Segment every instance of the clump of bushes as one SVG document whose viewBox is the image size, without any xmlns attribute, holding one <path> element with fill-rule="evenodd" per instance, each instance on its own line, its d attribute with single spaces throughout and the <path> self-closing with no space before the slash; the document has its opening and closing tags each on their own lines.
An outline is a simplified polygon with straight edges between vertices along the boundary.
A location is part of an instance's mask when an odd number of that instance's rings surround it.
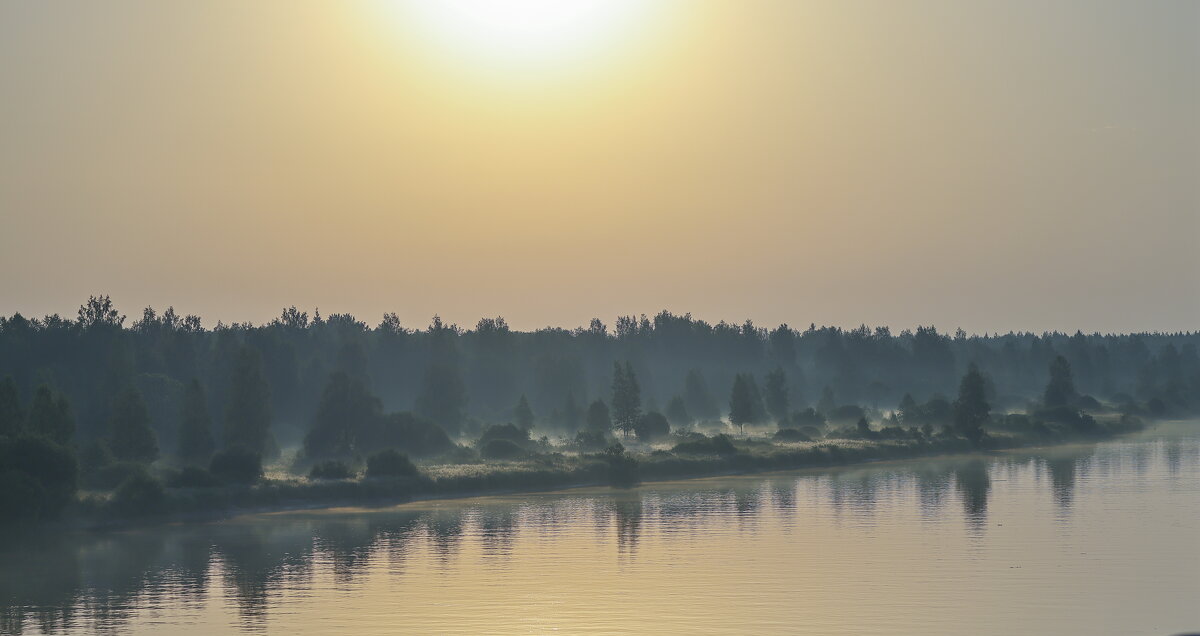
<svg viewBox="0 0 1200 636">
<path fill-rule="evenodd" d="M 141 463 L 130 461 L 116 461 L 90 471 L 86 474 L 85 485 L 90 488 L 105 490 L 112 490 L 120 485 L 133 474 L 145 471 L 145 466 Z"/>
<path fill-rule="evenodd" d="M 671 450 L 677 454 L 714 455 L 728 456 L 736 453 L 736 449 L 728 435 L 723 433 L 708 437 L 701 436 L 697 439 L 693 439 L 676 444 Z"/>
<path fill-rule="evenodd" d="M 214 455 L 210 463 L 210 473 L 224 482 L 239 484 L 252 484 L 263 476 L 262 458 L 260 454 L 242 446 L 235 446 L 219 452 Z"/>
<path fill-rule="evenodd" d="M 774 440 L 784 442 L 804 442 L 811 441 L 811 437 L 807 435 L 803 432 L 797 429 L 789 428 L 784 428 L 776 432 L 773 437 Z"/>
<path fill-rule="evenodd" d="M 670 426 L 666 417 L 659 413 L 655 412 L 648 412 L 640 418 L 635 426 L 635 433 L 638 439 L 642 441 L 652 441 L 669 436 L 670 432 Z"/>
<path fill-rule="evenodd" d="M 640 483 L 639 466 L 637 460 L 626 454 L 623 446 L 618 443 L 603 450 L 603 456 L 609 467 L 608 475 L 610 485 L 619 488 L 628 488 Z"/>
<path fill-rule="evenodd" d="M 330 480 L 347 479 L 352 478 L 354 474 L 345 462 L 337 460 L 329 460 L 317 464 L 312 467 L 309 473 L 309 478 L 316 480 Z"/>
<path fill-rule="evenodd" d="M 167 482 L 168 486 L 174 488 L 206 488 L 221 486 L 221 481 L 208 471 L 198 467 L 192 466 L 188 466 L 168 477 Z"/>
<path fill-rule="evenodd" d="M 419 475 L 419 470 L 406 455 L 392 449 L 387 449 L 369 456 L 367 462 L 366 474 L 367 478 L 390 477 L 414 477 Z"/>
<path fill-rule="evenodd" d="M 605 447 L 608 441 L 604 433 L 597 431 L 589 431 L 585 430 L 577 433 L 574 439 L 574 444 L 580 451 L 590 451 L 599 450 Z"/>
<path fill-rule="evenodd" d="M 515 459 L 525 455 L 525 451 L 522 447 L 511 441 L 506 439 L 493 439 L 481 445 L 480 452 L 481 456 L 487 459 L 497 459 L 502 460 L 511 459 Z"/>
<path fill-rule="evenodd" d="M 492 442 L 500 440 L 506 441 L 521 447 L 528 445 L 531 441 L 529 430 L 521 428 L 511 423 L 499 425 L 491 425 L 486 428 L 481 435 L 476 445 L 482 449 Z"/>
<path fill-rule="evenodd" d="M 108 503 L 109 510 L 115 515 L 123 517 L 137 517 L 161 514 L 167 511 L 167 500 L 165 491 L 161 482 L 153 477 L 144 468 L 131 474 L 117 487 Z"/>
</svg>

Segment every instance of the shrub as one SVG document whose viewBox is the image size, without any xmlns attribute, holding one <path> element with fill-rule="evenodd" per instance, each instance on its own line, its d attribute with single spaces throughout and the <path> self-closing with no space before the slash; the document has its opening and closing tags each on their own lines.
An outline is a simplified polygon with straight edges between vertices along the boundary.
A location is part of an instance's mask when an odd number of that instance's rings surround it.
<svg viewBox="0 0 1200 636">
<path fill-rule="evenodd" d="M 500 425 L 490 425 L 484 430 L 477 443 L 478 446 L 481 450 L 493 441 L 501 440 L 510 442 L 515 445 L 520 446 L 524 446 L 530 442 L 530 435 L 529 431 L 509 423 Z"/>
<path fill-rule="evenodd" d="M 170 476 L 166 481 L 168 486 L 174 488 L 208 488 L 220 486 L 221 482 L 211 473 L 207 470 L 193 466 L 188 466 Z"/>
<path fill-rule="evenodd" d="M 792 423 L 797 426 L 803 431 L 806 427 L 819 427 L 825 425 L 825 417 L 810 406 L 802 410 L 792 413 Z"/>
<path fill-rule="evenodd" d="M 165 491 L 161 483 L 153 477 L 144 469 L 135 472 L 125 479 L 116 490 L 108 504 L 110 510 L 119 516 L 134 517 L 160 514 L 166 511 L 167 503 Z"/>
<path fill-rule="evenodd" d="M 353 477 L 353 474 L 349 467 L 344 462 L 336 460 L 330 460 L 316 464 L 312 467 L 308 475 L 310 479 L 321 480 L 325 480 L 348 479 Z"/>
<path fill-rule="evenodd" d="M 574 444 L 581 450 L 585 451 L 602 449 L 607 442 L 606 436 L 602 432 L 596 431 L 579 431 L 574 438 Z"/>
<path fill-rule="evenodd" d="M 225 482 L 241 484 L 251 484 L 261 478 L 263 474 L 261 454 L 243 446 L 233 446 L 215 454 L 210 463 L 210 473 Z"/>
<path fill-rule="evenodd" d="M 713 454 L 725 456 L 735 454 L 736 449 L 728 435 L 722 433 L 709 437 L 682 442 L 673 447 L 672 452 L 686 454 Z"/>
<path fill-rule="evenodd" d="M 87 476 L 86 486 L 103 490 L 112 490 L 116 488 L 132 475 L 146 470 L 143 464 L 131 461 L 117 461 L 104 466 Z"/>
<path fill-rule="evenodd" d="M 366 477 L 407 477 L 419 475 L 419 471 L 407 456 L 392 449 L 388 449 L 374 454 L 367 458 Z"/>
<path fill-rule="evenodd" d="M 367 448 L 394 448 L 401 449 L 409 455 L 422 457 L 454 451 L 455 446 L 442 428 L 432 421 L 408 412 L 401 412 L 382 417 Z"/>
<path fill-rule="evenodd" d="M 603 456 L 609 467 L 608 476 L 610 485 L 619 488 L 628 488 L 640 483 L 640 474 L 638 461 L 624 453 L 624 447 L 618 443 L 603 450 Z"/>
<path fill-rule="evenodd" d="M 77 486 L 77 463 L 70 449 L 43 437 L 28 435 L 20 435 L 14 438 L 0 437 L 0 472 L 7 474 L 3 481 L 14 489 L 11 498 L 6 496 L 0 509 L 0 522 L 9 518 L 52 518 L 73 499 Z"/>
<path fill-rule="evenodd" d="M 812 439 L 816 439 L 822 437 L 822 433 L 820 429 L 815 426 L 808 425 L 806 426 L 801 426 L 799 429 L 800 432 Z"/>
<path fill-rule="evenodd" d="M 522 456 L 526 453 L 522 448 L 513 442 L 506 439 L 493 439 L 482 446 L 480 450 L 481 456 L 488 459 L 514 459 Z"/>
<path fill-rule="evenodd" d="M 667 437 L 670 433 L 670 426 L 665 416 L 656 412 L 649 412 L 642 416 L 635 426 L 635 433 L 638 439 L 644 441 L 651 441 Z"/>
<path fill-rule="evenodd" d="M 784 428 L 776 432 L 773 437 L 775 440 L 785 442 L 804 442 L 811 441 L 811 438 L 800 430 L 789 428 Z"/>
</svg>

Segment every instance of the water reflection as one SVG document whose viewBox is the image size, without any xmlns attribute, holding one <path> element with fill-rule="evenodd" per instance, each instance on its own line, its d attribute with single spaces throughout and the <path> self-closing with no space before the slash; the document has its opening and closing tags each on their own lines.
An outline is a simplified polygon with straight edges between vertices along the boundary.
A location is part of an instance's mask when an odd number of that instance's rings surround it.
<svg viewBox="0 0 1200 636">
<path fill-rule="evenodd" d="M 233 622 L 244 631 L 267 630 L 284 595 L 310 589 L 327 578 L 337 590 L 356 590 L 382 562 L 398 579 L 407 576 L 404 564 L 415 556 L 445 572 L 462 570 L 457 557 L 467 551 L 506 569 L 524 539 L 537 540 L 539 549 L 551 550 L 572 531 L 594 533 L 596 546 L 612 545 L 623 564 L 637 564 L 648 539 L 682 545 L 717 532 L 736 532 L 740 542 L 752 541 L 758 533 L 825 514 L 837 521 L 832 531 L 875 526 L 905 513 L 924 521 L 962 519 L 968 537 L 979 540 L 988 526 L 989 505 L 1001 490 L 1017 497 L 1021 484 L 1044 484 L 1030 497 L 1050 497 L 1060 514 L 1070 514 L 1081 485 L 1091 478 L 1130 479 L 1155 474 L 1177 474 L 1200 456 L 1200 443 L 1161 441 L 1074 450 L 883 464 L 822 473 L 706 481 L 581 494 L 545 495 L 366 511 L 339 511 L 264 515 L 211 524 L 180 525 L 108 534 L 36 534 L 4 537 L 0 551 L 0 633 L 122 632 L 151 606 L 161 614 L 202 612 L 208 603 L 227 601 Z"/>
</svg>

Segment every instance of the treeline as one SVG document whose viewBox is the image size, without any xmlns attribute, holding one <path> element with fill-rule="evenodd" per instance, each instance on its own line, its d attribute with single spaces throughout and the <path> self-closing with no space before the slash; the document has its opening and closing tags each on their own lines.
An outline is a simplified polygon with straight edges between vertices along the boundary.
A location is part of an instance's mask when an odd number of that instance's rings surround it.
<svg viewBox="0 0 1200 636">
<path fill-rule="evenodd" d="M 696 423 L 773 424 L 798 436 L 956 435 L 977 441 L 985 424 L 1023 430 L 1056 422 L 1086 433 L 1086 411 L 1106 408 L 1133 415 L 1180 416 L 1200 411 L 1200 334 L 1070 335 L 1062 334 L 946 335 L 929 326 L 893 334 L 886 328 L 760 328 L 750 322 L 714 324 L 670 313 L 617 319 L 612 330 L 597 318 L 585 328 L 513 332 L 502 318 L 482 319 L 470 330 L 435 319 L 426 328 L 409 329 L 390 313 L 373 328 L 345 313 L 324 317 L 290 308 L 266 325 L 237 324 L 203 328 L 199 317 L 146 309 L 131 323 L 106 296 L 90 297 L 72 321 L 58 316 L 0 318 L 0 497 L 29 502 L 59 502 L 68 482 L 98 488 L 128 487 L 130 500 L 153 501 L 160 486 L 144 469 L 164 455 L 177 465 L 197 468 L 178 477 L 181 485 L 255 480 L 262 472 L 261 459 L 295 444 L 309 461 L 367 456 L 392 447 L 417 456 L 455 452 L 457 440 L 471 439 L 484 458 L 514 456 L 537 443 L 530 431 L 565 436 L 582 449 L 606 449 L 614 435 L 651 440 Z M 1035 416 L 1024 421 L 1002 415 L 1015 411 Z M 399 461 L 389 456 L 376 459 L 379 467 Z M 32 517 L 43 514 L 40 505 L 29 504 Z M 391 471 L 411 471 L 405 460 Z"/>
<path fill-rule="evenodd" d="M 761 328 L 752 324 L 710 323 L 664 312 L 652 317 L 618 317 L 612 330 L 598 319 L 585 328 L 513 332 L 501 318 L 482 319 L 470 330 L 435 319 L 427 327 L 407 328 L 391 313 L 373 327 L 347 314 L 322 317 L 290 308 L 266 325 L 235 324 L 203 329 L 199 317 L 145 309 L 137 320 L 129 320 L 104 296 L 88 299 L 72 321 L 58 316 L 30 320 L 18 314 L 0 320 L 0 377 L 11 376 L 27 401 L 42 384 L 70 399 L 82 439 L 103 435 L 118 393 L 133 386 L 142 395 L 161 447 L 174 448 L 180 404 L 194 380 L 200 384 L 207 410 L 217 421 L 216 437 L 225 435 L 225 414 L 256 392 L 267 396 L 271 433 L 283 444 L 300 443 L 333 372 L 361 381 L 389 412 L 412 411 L 438 422 L 451 436 L 480 429 L 484 423 L 513 421 L 514 407 L 524 396 L 541 430 L 578 429 L 591 401 L 610 398 L 613 361 L 628 361 L 639 382 L 642 401 L 649 411 L 666 412 L 673 403 L 698 420 L 727 416 L 730 389 L 739 373 L 763 391 L 781 369 L 792 408 L 854 405 L 891 410 L 907 393 L 919 402 L 953 394 L 968 364 L 976 364 L 987 380 L 989 395 L 998 406 L 1020 408 L 1044 389 L 1051 360 L 1061 355 L 1071 366 L 1079 392 L 1112 403 L 1152 404 L 1166 413 L 1188 413 L 1200 405 L 1200 333 L 1110 335 L 1062 334 L 946 335 L 929 326 L 893 334 L 886 328 Z M 248 427 L 260 427 L 267 414 L 246 414 Z"/>
</svg>

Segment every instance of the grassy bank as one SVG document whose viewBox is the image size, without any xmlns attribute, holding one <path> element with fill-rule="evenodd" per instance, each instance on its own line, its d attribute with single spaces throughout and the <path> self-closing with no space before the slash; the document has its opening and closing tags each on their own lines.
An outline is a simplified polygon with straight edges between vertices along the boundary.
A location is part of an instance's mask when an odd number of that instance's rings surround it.
<svg viewBox="0 0 1200 636">
<path fill-rule="evenodd" d="M 348 479 L 315 479 L 274 471 L 253 485 L 217 485 L 201 487 L 168 487 L 145 495 L 150 500 L 116 508 L 109 495 L 84 492 L 64 520 L 72 526 L 99 529 L 137 524 L 214 519 L 240 513 L 324 507 L 390 505 L 414 500 L 556 490 L 582 486 L 610 485 L 623 487 L 645 482 L 776 471 L 841 466 L 858 463 L 1101 440 L 1142 429 L 1141 423 L 1112 419 L 1085 434 L 1066 430 L 995 430 L 978 445 L 950 435 L 902 439 L 827 437 L 819 440 L 781 441 L 765 436 L 730 437 L 693 434 L 678 436 L 653 444 L 614 445 L 600 452 L 580 453 L 546 447 L 518 459 L 502 461 L 433 461 L 420 464 L 416 474 L 392 477 L 369 477 L 353 471 Z"/>
</svg>

